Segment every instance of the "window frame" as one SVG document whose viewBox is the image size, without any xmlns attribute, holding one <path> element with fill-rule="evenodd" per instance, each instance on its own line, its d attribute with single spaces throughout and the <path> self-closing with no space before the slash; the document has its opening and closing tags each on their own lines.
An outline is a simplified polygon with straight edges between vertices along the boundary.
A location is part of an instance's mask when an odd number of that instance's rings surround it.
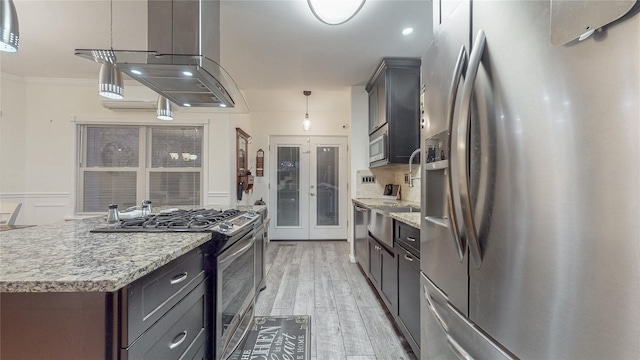
<svg viewBox="0 0 640 360">
<path fill-rule="evenodd" d="M 84 211 L 84 172 L 132 171 L 136 173 L 136 205 L 142 201 L 149 198 L 150 188 L 150 174 L 154 172 L 158 173 L 181 172 L 193 172 L 200 173 L 200 189 L 199 204 L 193 206 L 202 206 L 205 202 L 205 197 L 207 193 L 208 157 L 208 123 L 185 123 L 175 124 L 137 123 L 107 122 L 77 122 L 75 131 L 76 141 L 76 147 L 74 167 L 76 172 L 75 181 L 75 213 L 79 215 L 89 215 L 100 214 L 104 212 Z M 93 127 L 138 128 L 139 132 L 138 145 L 139 149 L 138 167 L 86 167 L 87 159 L 87 129 Z M 153 128 L 198 128 L 202 135 L 200 167 L 152 167 L 151 134 Z"/>
</svg>

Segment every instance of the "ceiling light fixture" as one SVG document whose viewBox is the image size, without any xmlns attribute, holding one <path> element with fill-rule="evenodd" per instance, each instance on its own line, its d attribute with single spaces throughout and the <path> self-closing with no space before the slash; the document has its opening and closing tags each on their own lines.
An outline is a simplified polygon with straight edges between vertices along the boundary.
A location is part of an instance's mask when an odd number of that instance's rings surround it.
<svg viewBox="0 0 640 360">
<path fill-rule="evenodd" d="M 102 64 L 100 69 L 99 78 L 99 95 L 111 99 L 123 99 L 123 82 L 121 73 L 111 65 L 106 64 Z"/>
<path fill-rule="evenodd" d="M 157 117 L 159 120 L 163 120 L 168 121 L 173 120 L 173 112 L 171 108 L 171 104 L 169 100 L 163 96 L 159 96 L 157 102 Z"/>
<path fill-rule="evenodd" d="M 356 15 L 363 6 L 366 0 L 307 0 L 312 13 L 322 22 L 329 25 L 339 25 L 348 21 Z"/>
<path fill-rule="evenodd" d="M 409 35 L 413 33 L 414 29 L 410 27 L 406 28 L 402 30 L 402 35 L 406 35 L 405 36 Z"/>
<path fill-rule="evenodd" d="M 14 4 L 12 0 L 2 0 L 0 6 L 0 51 L 9 52 L 17 52 L 19 47 L 19 26 L 17 14 Z"/>
<path fill-rule="evenodd" d="M 306 90 L 302 92 L 305 95 L 306 99 L 306 109 L 305 118 L 303 122 L 303 130 L 305 131 L 309 131 L 311 126 L 311 123 L 309 119 L 308 108 L 308 99 L 311 94 L 311 91 L 306 91 Z"/>
<path fill-rule="evenodd" d="M 110 63 L 101 65 L 99 76 L 99 95 L 111 99 L 122 99 L 124 87 L 122 75 L 120 71 L 114 67 L 113 62 L 115 60 L 115 56 L 112 51 L 110 51 L 108 58 Z M 111 50 L 113 49 L 113 0 L 110 0 L 110 30 L 111 38 L 110 36 Z"/>
</svg>

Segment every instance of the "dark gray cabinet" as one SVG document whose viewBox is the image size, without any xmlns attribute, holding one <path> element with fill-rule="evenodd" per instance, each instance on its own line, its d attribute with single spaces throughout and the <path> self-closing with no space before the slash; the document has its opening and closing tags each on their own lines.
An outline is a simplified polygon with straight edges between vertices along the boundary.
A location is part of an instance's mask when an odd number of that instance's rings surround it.
<svg viewBox="0 0 640 360">
<path fill-rule="evenodd" d="M 420 249 L 419 244 L 420 234 L 420 230 L 399 221 L 394 221 L 394 228 L 395 248 L 397 261 L 398 277 L 398 310 L 396 319 L 401 331 L 418 357 L 420 357 Z"/>
<path fill-rule="evenodd" d="M 196 357 L 198 352 L 202 351 L 206 352 L 206 339 L 208 335 L 208 314 L 206 280 L 206 255 L 201 249 L 197 248 L 137 280 L 120 290 L 118 310 L 120 320 L 119 329 L 121 349 L 120 356 L 121 360 L 146 358 L 169 359 L 190 359 Z"/>
<path fill-rule="evenodd" d="M 367 85 L 366 89 L 369 95 L 369 130 L 370 140 L 376 139 L 386 133 L 386 158 L 369 164 L 372 167 L 396 163 L 406 164 L 413 150 L 419 147 L 419 115 L 420 108 L 419 104 L 420 68 L 421 60 L 417 58 L 384 58 Z"/>
<path fill-rule="evenodd" d="M 395 316 L 397 311 L 397 293 L 398 289 L 397 284 L 397 267 L 394 252 L 390 250 L 384 245 L 373 237 L 369 236 L 369 276 L 376 289 L 390 312 Z"/>
<path fill-rule="evenodd" d="M 420 332 L 420 270 L 419 266 L 420 260 L 401 246 L 397 246 L 398 270 L 398 322 L 403 333 L 407 339 L 415 353 L 419 356 Z"/>
</svg>

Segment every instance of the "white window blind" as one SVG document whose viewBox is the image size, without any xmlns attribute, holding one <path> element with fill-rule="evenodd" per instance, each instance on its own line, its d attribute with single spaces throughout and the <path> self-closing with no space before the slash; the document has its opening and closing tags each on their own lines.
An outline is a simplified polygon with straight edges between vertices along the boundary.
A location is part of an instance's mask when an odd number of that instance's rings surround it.
<svg viewBox="0 0 640 360">
<path fill-rule="evenodd" d="M 138 205 L 144 200 L 151 199 L 154 207 L 174 205 L 201 205 L 203 127 L 180 127 L 166 126 L 160 127 L 130 126 L 83 125 L 79 127 L 81 144 L 79 158 L 78 212 L 105 212 L 109 204 L 118 204 L 120 209 Z"/>
</svg>

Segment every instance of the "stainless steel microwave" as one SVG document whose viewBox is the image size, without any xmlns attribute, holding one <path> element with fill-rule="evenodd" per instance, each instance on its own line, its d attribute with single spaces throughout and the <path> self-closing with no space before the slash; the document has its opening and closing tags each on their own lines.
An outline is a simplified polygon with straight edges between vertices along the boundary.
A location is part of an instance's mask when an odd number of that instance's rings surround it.
<svg viewBox="0 0 640 360">
<path fill-rule="evenodd" d="M 370 165 L 376 165 L 373 163 L 388 163 L 388 155 L 387 132 L 383 132 L 377 136 L 377 137 L 370 141 L 369 146 L 369 161 Z"/>
</svg>

